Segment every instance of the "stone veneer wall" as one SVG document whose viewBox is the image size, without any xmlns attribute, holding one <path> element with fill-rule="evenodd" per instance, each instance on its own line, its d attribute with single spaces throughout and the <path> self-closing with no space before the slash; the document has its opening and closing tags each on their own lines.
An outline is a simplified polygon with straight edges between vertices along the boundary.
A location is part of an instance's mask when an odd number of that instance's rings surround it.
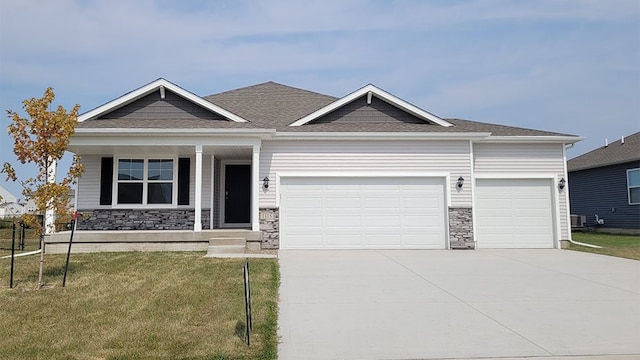
<svg viewBox="0 0 640 360">
<path fill-rule="evenodd" d="M 473 236 L 473 229 L 472 208 L 457 207 L 459 208 L 449 207 L 449 227 L 450 249 L 475 249 L 475 244 Z"/>
<path fill-rule="evenodd" d="M 95 210 L 83 210 L 79 211 L 82 215 L 78 217 L 77 230 L 193 230 L 195 219 L 195 209 L 97 209 Z M 202 225 L 203 229 L 209 229 L 209 210 L 202 210 Z"/>
<path fill-rule="evenodd" d="M 259 208 L 259 214 L 260 229 L 263 233 L 262 237 L 263 235 L 261 246 L 262 249 L 279 249 L 279 208 Z"/>
</svg>

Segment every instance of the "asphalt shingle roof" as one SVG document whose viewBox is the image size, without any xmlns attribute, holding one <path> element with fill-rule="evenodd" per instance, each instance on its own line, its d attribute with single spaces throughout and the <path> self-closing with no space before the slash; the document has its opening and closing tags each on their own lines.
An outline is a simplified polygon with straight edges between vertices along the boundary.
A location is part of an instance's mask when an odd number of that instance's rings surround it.
<svg viewBox="0 0 640 360">
<path fill-rule="evenodd" d="M 489 132 L 496 136 L 572 136 L 565 134 L 457 119 L 444 119 L 455 126 L 445 127 L 427 122 L 422 123 L 392 122 L 330 123 L 310 123 L 294 127 L 288 126 L 295 121 L 338 100 L 338 98 L 273 82 L 259 84 L 207 96 L 204 99 L 224 109 L 249 121 L 245 123 L 221 120 L 191 119 L 110 119 L 88 120 L 78 124 L 78 128 L 196 128 L 274 129 L 278 132 L 441 132 L 445 133 L 460 132 Z"/>
<path fill-rule="evenodd" d="M 607 146 L 603 146 L 571 159 L 567 163 L 568 171 L 575 171 L 588 169 L 617 164 L 634 161 L 638 161 L 640 167 L 640 131 L 624 138 L 624 143 L 620 140 L 611 143 Z"/>
</svg>

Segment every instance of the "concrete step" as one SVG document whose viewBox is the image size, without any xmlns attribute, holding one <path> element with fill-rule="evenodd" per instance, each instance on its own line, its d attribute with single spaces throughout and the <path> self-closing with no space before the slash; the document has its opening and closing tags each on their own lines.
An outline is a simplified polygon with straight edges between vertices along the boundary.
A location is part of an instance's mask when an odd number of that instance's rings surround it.
<svg viewBox="0 0 640 360">
<path fill-rule="evenodd" d="M 209 246 L 220 246 L 231 245 L 246 246 L 246 238 L 242 237 L 225 237 L 218 236 L 210 238 L 209 242 Z"/>
<path fill-rule="evenodd" d="M 209 246 L 207 249 L 207 255 L 222 254 L 244 254 L 245 252 L 245 246 L 243 245 L 216 245 L 214 246 Z"/>
</svg>

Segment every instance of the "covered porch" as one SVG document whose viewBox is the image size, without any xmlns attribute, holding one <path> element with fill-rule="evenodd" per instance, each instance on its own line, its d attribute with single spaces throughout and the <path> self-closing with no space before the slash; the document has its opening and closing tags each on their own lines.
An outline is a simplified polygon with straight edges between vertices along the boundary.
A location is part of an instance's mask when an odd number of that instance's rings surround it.
<svg viewBox="0 0 640 360">
<path fill-rule="evenodd" d="M 70 145 L 70 150 L 80 155 L 86 170 L 76 189 L 76 208 L 80 214 L 77 226 L 78 232 L 97 232 L 103 235 L 109 232 L 179 231 L 182 239 L 206 237 L 207 230 L 238 229 L 259 232 L 259 192 L 263 189 L 260 174 L 260 157 L 261 139 L 270 131 L 258 130 L 239 130 L 227 131 L 204 129 L 197 134 L 189 134 L 166 136 L 150 133 L 148 129 L 130 129 L 125 133 L 106 133 L 96 136 L 96 128 L 84 136 L 83 129 L 79 129 Z M 186 231 L 195 234 L 183 236 Z"/>
</svg>

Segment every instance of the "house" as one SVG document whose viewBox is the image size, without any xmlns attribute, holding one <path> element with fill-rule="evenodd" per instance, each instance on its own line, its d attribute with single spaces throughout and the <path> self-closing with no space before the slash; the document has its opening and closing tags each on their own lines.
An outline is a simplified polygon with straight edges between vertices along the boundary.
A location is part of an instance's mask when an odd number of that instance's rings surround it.
<svg viewBox="0 0 640 360">
<path fill-rule="evenodd" d="M 633 232 L 640 233 L 640 132 L 638 132 L 574 158 L 568 161 L 568 181 L 570 192 L 571 214 L 575 214 L 577 222 L 573 225 L 593 227 L 607 231 L 623 229 L 627 232 Z M 585 223 L 580 222 L 580 217 L 584 217 Z"/>
<path fill-rule="evenodd" d="M 77 224 L 79 242 L 115 242 L 136 238 L 142 248 L 201 249 L 211 237 L 233 230 L 264 248 L 297 249 L 349 249 L 353 248 L 396 249 L 555 248 L 570 237 L 568 196 L 560 182 L 567 177 L 565 147 L 582 139 L 577 136 L 462 120 L 441 118 L 370 84 L 340 98 L 269 82 L 202 97 L 160 78 L 81 115 L 69 149 L 81 156 L 86 171 L 77 186 L 76 207 L 82 214 Z M 103 240 L 114 234 L 113 240 Z"/>
<path fill-rule="evenodd" d="M 17 216 L 23 214 L 25 210 L 23 205 L 19 203 L 18 198 L 11 193 L 6 189 L 0 185 L 0 219 L 13 216 Z"/>
</svg>

